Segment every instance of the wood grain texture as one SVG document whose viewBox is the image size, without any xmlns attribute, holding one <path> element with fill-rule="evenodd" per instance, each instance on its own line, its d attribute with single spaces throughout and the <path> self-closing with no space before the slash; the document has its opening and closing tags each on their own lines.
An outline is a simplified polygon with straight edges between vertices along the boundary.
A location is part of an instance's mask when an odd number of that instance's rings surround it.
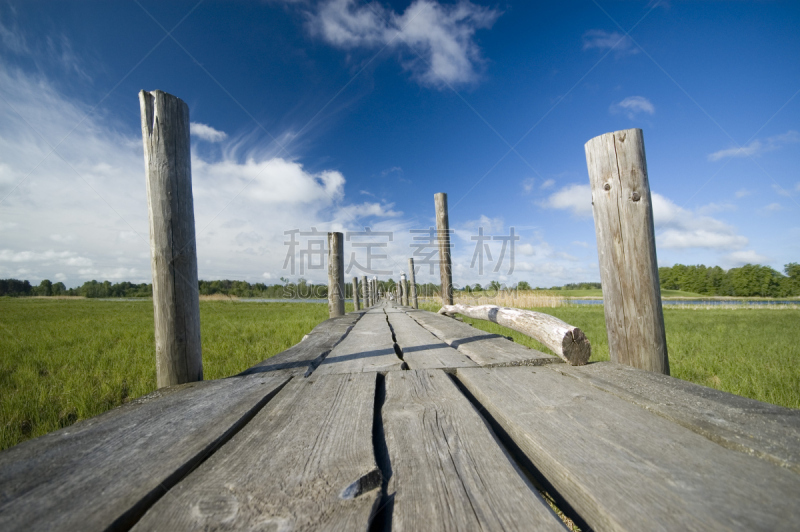
<svg viewBox="0 0 800 532">
<path fill-rule="evenodd" d="M 470 306 L 458 304 L 445 306 L 439 311 L 440 314 L 453 315 L 457 313 L 475 319 L 486 320 L 517 331 L 537 340 L 571 365 L 583 365 L 587 363 L 591 355 L 591 345 L 585 335 L 579 328 L 572 326 L 553 316 L 547 314 L 521 309 L 501 307 L 493 305 Z"/>
<path fill-rule="evenodd" d="M 626 401 L 547 368 L 462 368 L 456 371 L 459 379 L 576 512 L 595 530 L 794 530 L 800 516 L 800 475 L 769 463 L 722 447 L 693 432 Z"/>
<path fill-rule="evenodd" d="M 361 282 L 362 296 L 364 309 L 370 308 L 369 293 L 369 288 L 366 275 L 361 277 Z"/>
<path fill-rule="evenodd" d="M 159 497 L 209 454 L 290 378 L 284 374 L 271 374 L 186 384 L 162 389 L 101 415 L 19 445 L 0 453 L 0 530 L 103 530 L 108 528 L 129 526 Z"/>
<path fill-rule="evenodd" d="M 425 311 L 408 311 L 408 315 L 440 339 L 482 366 L 492 367 L 501 366 L 538 365 L 554 363 L 562 363 L 561 359 L 515 343 L 502 336 L 485 332 L 451 318 Z"/>
<path fill-rule="evenodd" d="M 342 530 L 367 529 L 371 516 L 380 497 L 381 475 L 375 463 L 372 441 L 373 412 L 376 374 L 334 375 L 295 380 L 287 385 L 251 422 L 182 482 L 161 499 L 141 520 L 133 530 Z"/>
<path fill-rule="evenodd" d="M 440 370 L 414 370 L 386 374 L 386 399 L 382 411 L 385 434 L 392 467 L 388 493 L 394 494 L 392 529 L 397 531 L 412 530 L 541 530 L 564 531 L 563 525 L 507 456 L 486 424 L 445 373 Z"/>
<path fill-rule="evenodd" d="M 316 327 L 299 343 L 282 352 L 275 355 L 244 371 L 239 375 L 244 375 L 277 371 L 286 372 L 293 376 L 301 376 L 310 374 L 313 370 L 332 349 L 349 333 L 357 322 L 366 311 L 351 312 L 340 317 L 330 319 L 323 322 Z"/>
<path fill-rule="evenodd" d="M 358 282 L 358 278 L 354 276 L 352 279 L 352 288 L 354 308 L 355 311 L 359 311 L 361 307 L 360 306 L 359 289 Z"/>
<path fill-rule="evenodd" d="M 400 280 L 399 286 L 401 293 L 401 301 L 400 301 L 403 306 L 409 306 L 409 302 L 408 283 L 405 274 L 402 274 Z"/>
<path fill-rule="evenodd" d="M 409 275 L 410 295 L 410 299 L 409 303 L 412 308 L 418 309 L 418 302 L 417 289 L 415 277 L 415 267 L 413 258 L 409 258 L 408 261 Z"/>
<path fill-rule="evenodd" d="M 387 321 L 386 315 L 380 307 L 375 307 L 368 311 L 358 322 L 353 329 L 324 359 L 312 375 L 343 373 L 353 373 L 400 370 L 404 362 L 396 355 L 392 334 Z"/>
<path fill-rule="evenodd" d="M 448 210 L 446 193 L 438 193 L 434 195 L 437 236 L 439 251 L 440 281 L 440 288 L 443 305 L 453 305 L 452 280 L 452 272 L 450 240 Z"/>
<path fill-rule="evenodd" d="M 157 384 L 161 387 L 203 380 L 202 363 L 197 262 L 191 171 L 189 107 L 179 98 L 160 91 L 141 91 L 139 95 L 144 153 L 149 220 L 156 352 Z"/>
<path fill-rule="evenodd" d="M 708 438 L 722 446 L 761 458 L 800 473 L 800 410 L 794 410 L 742 397 L 659 374 L 609 362 L 601 362 L 578 368 L 560 366 L 558 370 L 591 385 L 644 408 Z"/>
<path fill-rule="evenodd" d="M 598 136 L 586 143 L 585 149 L 592 194 L 593 207 L 610 355 L 612 361 L 669 375 L 669 365 L 659 282 L 651 197 L 642 130 L 630 129 Z"/>
<path fill-rule="evenodd" d="M 386 310 L 390 325 L 395 335 L 395 340 L 403 354 L 403 359 L 408 365 L 410 369 L 469 367 L 478 365 L 468 357 L 440 340 L 401 310 L 387 308 Z"/>
<path fill-rule="evenodd" d="M 329 317 L 333 318 L 345 315 L 345 293 L 343 245 L 343 234 L 339 232 L 328 232 L 328 295 Z"/>
</svg>

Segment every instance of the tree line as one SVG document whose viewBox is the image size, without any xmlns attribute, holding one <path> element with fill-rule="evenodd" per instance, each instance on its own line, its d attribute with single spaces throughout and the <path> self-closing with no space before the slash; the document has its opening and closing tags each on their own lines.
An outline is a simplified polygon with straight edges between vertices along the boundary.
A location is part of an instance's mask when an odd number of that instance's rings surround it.
<svg viewBox="0 0 800 532">
<path fill-rule="evenodd" d="M 748 264 L 742 267 L 725 270 L 718 266 L 688 265 L 677 264 L 671 267 L 658 268 L 661 289 L 678 290 L 712 296 L 755 297 L 785 297 L 800 296 L 800 263 L 791 263 L 784 266 L 784 274 L 768 266 Z M 68 289 L 62 282 L 53 283 L 45 278 L 37 287 L 26 280 L 0 279 L 0 296 L 81 296 L 89 298 L 123 298 L 152 297 L 152 284 L 123 282 L 118 283 L 87 281 L 82 286 Z M 199 295 L 221 295 L 245 298 L 286 299 L 326 299 L 328 294 L 328 285 L 311 283 L 301 277 L 296 283 L 281 277 L 282 284 L 250 283 L 246 281 L 224 280 L 198 281 Z M 483 287 L 479 284 L 465 286 L 461 291 L 468 292 L 497 291 L 505 289 L 522 290 L 532 290 L 531 285 L 523 280 L 509 288 L 497 281 L 491 281 Z M 600 289 L 602 284 L 595 282 L 568 283 L 559 287 L 551 287 L 550 290 Z M 437 296 L 441 286 L 431 283 L 417 283 L 417 293 L 421 296 Z M 378 281 L 381 292 L 392 292 L 397 284 L 392 278 Z M 352 298 L 352 283 L 345 283 L 345 298 Z"/>
</svg>

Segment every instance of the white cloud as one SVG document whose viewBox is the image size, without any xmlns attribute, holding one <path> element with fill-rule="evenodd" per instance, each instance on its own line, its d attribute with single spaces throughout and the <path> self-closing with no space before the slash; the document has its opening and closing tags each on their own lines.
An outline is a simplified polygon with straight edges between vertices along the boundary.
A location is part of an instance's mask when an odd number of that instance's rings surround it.
<svg viewBox="0 0 800 532">
<path fill-rule="evenodd" d="M 654 222 L 658 247 L 677 249 L 698 248 L 704 249 L 733 250 L 742 248 L 748 244 L 748 238 L 737 234 L 735 228 L 717 219 L 690 211 L 677 205 L 667 198 L 657 193 L 651 193 L 652 199 Z"/>
<path fill-rule="evenodd" d="M 551 179 L 547 179 L 541 184 L 540 189 L 545 190 L 553 187 L 555 183 L 555 180 Z"/>
<path fill-rule="evenodd" d="M 630 96 L 625 98 L 621 101 L 610 106 L 609 112 L 613 114 L 621 113 L 625 113 L 628 118 L 632 120 L 640 113 L 645 113 L 651 115 L 655 114 L 655 107 L 647 98 L 640 96 Z"/>
<path fill-rule="evenodd" d="M 774 136 L 763 140 L 757 139 L 744 146 L 725 149 L 718 151 L 708 155 L 708 161 L 717 161 L 724 158 L 731 157 L 748 157 L 759 156 L 767 152 L 776 150 L 786 145 L 791 144 L 800 143 L 800 133 L 794 130 L 790 130 L 783 134 Z"/>
<path fill-rule="evenodd" d="M 772 187 L 775 192 L 780 195 L 786 197 L 791 197 L 791 191 L 780 186 L 776 184 L 773 184 Z"/>
<path fill-rule="evenodd" d="M 227 134 L 208 125 L 200 123 L 190 122 L 190 134 L 194 137 L 213 143 L 221 142 L 227 138 Z"/>
<path fill-rule="evenodd" d="M 714 213 L 721 212 L 733 211 L 737 210 L 737 206 L 733 204 L 725 203 L 726 204 L 709 203 L 709 204 L 702 206 L 697 209 L 697 213 L 703 215 L 709 215 Z"/>
<path fill-rule="evenodd" d="M 639 48 L 635 46 L 631 38 L 617 32 L 609 32 L 602 30 L 589 30 L 583 34 L 583 50 L 596 49 L 604 50 L 613 49 L 616 56 L 631 55 L 639 53 Z"/>
<path fill-rule="evenodd" d="M 533 190 L 535 183 L 535 179 L 533 178 L 527 178 L 522 181 L 522 186 L 523 190 L 526 194 L 531 192 Z"/>
<path fill-rule="evenodd" d="M 310 28 L 312 32 L 334 46 L 345 49 L 389 47 L 406 52 L 403 64 L 421 84 L 435 86 L 477 82 L 479 66 L 483 63 L 480 51 L 474 40 L 474 35 L 477 30 L 491 27 L 500 13 L 496 10 L 476 5 L 464 0 L 456 4 L 442 4 L 429 0 L 415 0 L 402 15 L 385 8 L 376 2 L 358 6 L 354 0 L 329 0 L 320 5 L 315 13 L 310 14 Z"/>
<path fill-rule="evenodd" d="M 778 203 L 772 203 L 764 207 L 764 210 L 770 212 L 776 212 L 782 210 L 782 205 Z"/>
<path fill-rule="evenodd" d="M 729 263 L 736 266 L 741 266 L 747 264 L 762 264 L 770 262 L 770 258 L 760 254 L 752 250 L 744 250 L 733 252 L 723 258 Z"/>
<path fill-rule="evenodd" d="M 551 195 L 544 201 L 539 204 L 546 208 L 570 210 L 576 217 L 588 217 L 592 216 L 592 202 L 591 189 L 589 185 L 572 184 L 565 187 Z"/>
<path fill-rule="evenodd" d="M 736 198 L 742 198 L 748 196 L 752 194 L 752 192 L 746 189 L 742 188 L 735 193 Z"/>
</svg>

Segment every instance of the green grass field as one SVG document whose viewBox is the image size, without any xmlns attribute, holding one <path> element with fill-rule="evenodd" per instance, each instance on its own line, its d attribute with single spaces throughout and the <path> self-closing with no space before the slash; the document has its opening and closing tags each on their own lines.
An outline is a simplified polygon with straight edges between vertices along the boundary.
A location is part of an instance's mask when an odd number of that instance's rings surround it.
<svg viewBox="0 0 800 532">
<path fill-rule="evenodd" d="M 694 310 L 665 307 L 664 311 L 671 376 L 750 398 L 792 408 L 800 408 L 800 326 L 800 310 L 780 309 Z M 609 355 L 603 307 L 599 305 L 532 309 L 553 315 L 583 330 L 592 344 L 592 361 L 609 360 Z M 463 318 L 469 323 L 482 330 L 512 337 L 518 343 L 552 354 L 544 346 L 522 334 L 486 321 Z M 439 305 L 428 305 L 428 310 L 438 311 Z"/>
<path fill-rule="evenodd" d="M 30 437 L 35 437 L 95 415 L 154 390 L 156 386 L 153 309 L 151 300 L 131 301 L 103 301 L 87 299 L 62 300 L 23 298 L 0 298 L 0 450 Z M 295 344 L 316 325 L 328 317 L 327 305 L 311 303 L 259 303 L 216 301 L 202 301 L 200 305 L 204 379 L 215 379 L 233 375 Z"/>
<path fill-rule="evenodd" d="M 93 416 L 156 389 L 152 302 L 0 298 L 0 449 Z M 780 405 L 800 409 L 800 327 L 800 310 L 690 310 L 665 308 L 670 363 L 674 377 Z M 201 301 L 201 315 L 204 371 L 206 380 L 231 376 L 297 343 L 313 327 L 328 317 L 326 304 Z M 593 360 L 609 360 L 602 305 L 541 309 L 583 329 L 593 345 Z M 545 350 L 542 346 L 522 335 L 487 322 L 474 321 L 476 327 L 514 337 L 518 343 Z"/>
</svg>

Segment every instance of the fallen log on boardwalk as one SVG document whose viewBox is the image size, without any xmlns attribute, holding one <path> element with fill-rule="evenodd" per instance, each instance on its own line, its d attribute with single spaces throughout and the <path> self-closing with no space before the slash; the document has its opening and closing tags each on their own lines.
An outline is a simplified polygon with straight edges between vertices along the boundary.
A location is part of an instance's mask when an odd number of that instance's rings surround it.
<svg viewBox="0 0 800 532">
<path fill-rule="evenodd" d="M 537 312 L 491 305 L 471 306 L 457 304 L 444 306 L 439 310 L 439 314 L 452 315 L 457 313 L 471 318 L 489 321 L 522 333 L 540 342 L 568 363 L 572 365 L 586 365 L 591 355 L 591 346 L 589 341 L 580 329 L 572 326 L 553 316 Z"/>
</svg>

